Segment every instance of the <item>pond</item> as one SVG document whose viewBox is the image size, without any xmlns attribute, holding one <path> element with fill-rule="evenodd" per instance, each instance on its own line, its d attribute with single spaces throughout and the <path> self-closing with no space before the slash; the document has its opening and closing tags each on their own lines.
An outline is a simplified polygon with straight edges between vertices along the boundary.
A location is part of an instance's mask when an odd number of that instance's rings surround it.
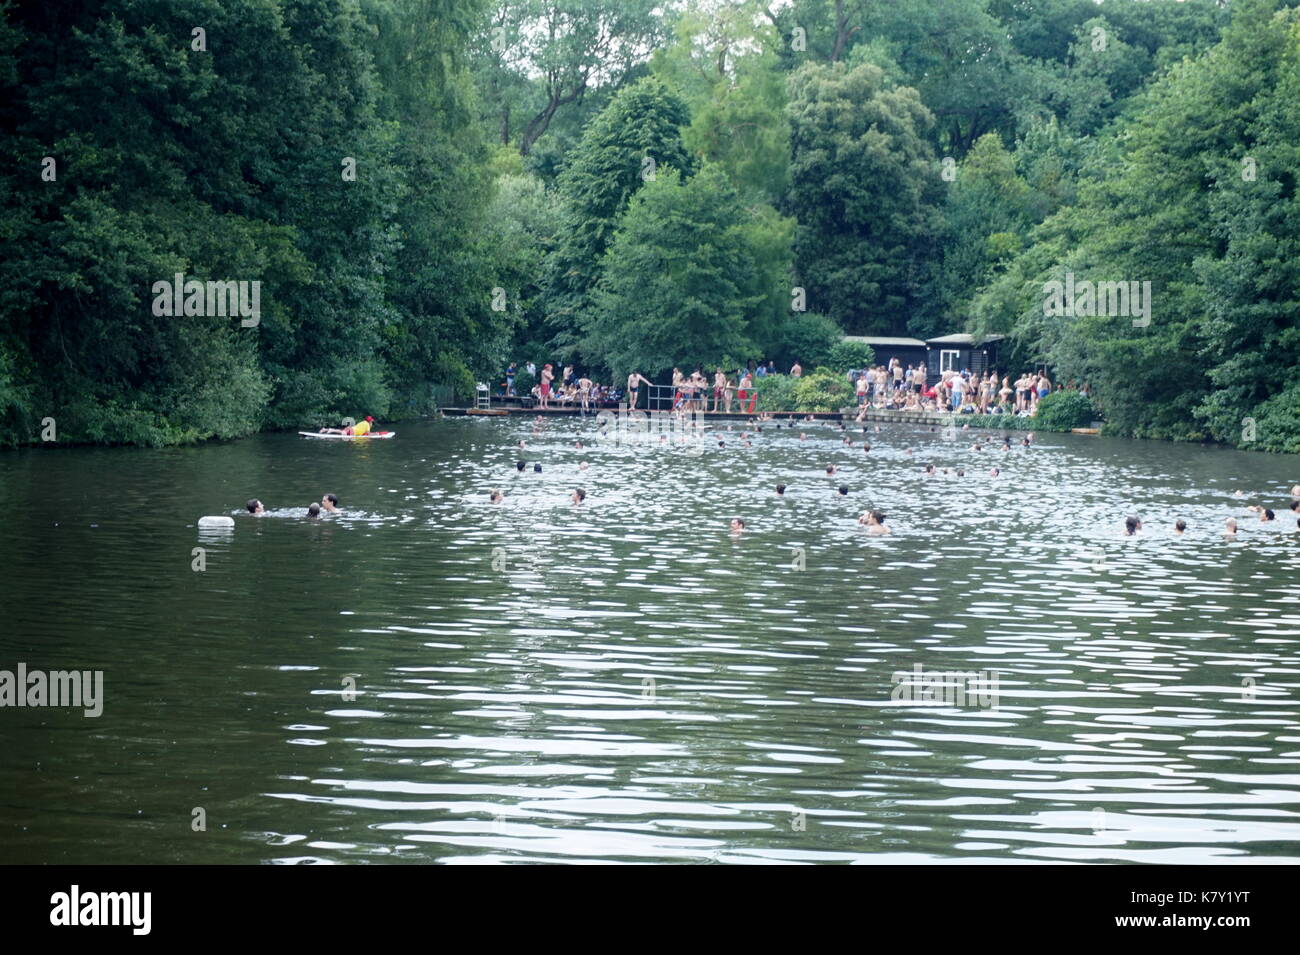
<svg viewBox="0 0 1300 955">
<path fill-rule="evenodd" d="M 748 424 L 714 423 L 702 444 L 601 438 L 591 418 L 400 422 L 391 442 L 325 442 L 280 433 L 186 449 L 39 449 L 0 456 L 0 490 L 9 506 L 0 548 L 12 595 L 0 627 L 0 669 L 103 671 L 102 714 L 66 707 L 0 708 L 0 848 L 7 863 L 655 862 L 1296 862 L 1300 795 L 1300 612 L 1296 603 L 1300 540 L 1287 489 L 1300 480 L 1300 457 L 1041 433 L 1032 447 L 1000 448 L 1000 434 L 802 422 L 741 437 Z M 343 514 L 310 521 L 302 510 L 326 492 L 339 494 Z M 892 534 L 872 537 L 856 520 L 867 507 L 885 511 Z M 200 515 L 233 515 L 233 532 L 199 530 Z M 1138 537 L 1121 536 L 1128 513 L 1145 521 Z M 1275 508 L 1279 520 L 1261 524 L 1249 504 Z M 239 513 L 250 496 L 265 501 L 267 515 Z M 1237 540 L 1221 534 L 1227 516 L 1242 522 Z"/>
</svg>

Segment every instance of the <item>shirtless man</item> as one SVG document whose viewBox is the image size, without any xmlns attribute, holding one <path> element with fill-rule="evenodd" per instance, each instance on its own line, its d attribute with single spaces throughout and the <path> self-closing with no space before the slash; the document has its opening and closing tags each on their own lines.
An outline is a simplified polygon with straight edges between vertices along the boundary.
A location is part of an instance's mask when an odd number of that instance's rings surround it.
<svg viewBox="0 0 1300 955">
<path fill-rule="evenodd" d="M 863 513 L 859 518 L 858 523 L 867 527 L 867 533 L 874 536 L 885 535 L 892 532 L 885 524 L 886 516 L 883 512 L 877 509 L 873 509 Z"/>
<path fill-rule="evenodd" d="M 329 513 L 338 513 L 342 511 L 339 506 L 339 499 L 333 492 L 324 494 L 320 503 L 322 508 Z"/>
<path fill-rule="evenodd" d="M 627 382 L 627 411 L 636 410 L 640 384 L 651 385 L 651 382 L 639 373 L 634 371 L 628 375 Z"/>
<path fill-rule="evenodd" d="M 694 409 L 701 412 L 706 411 L 708 382 L 701 369 L 698 365 L 690 377 L 690 392 L 691 400 L 688 406 L 688 410 Z"/>
<path fill-rule="evenodd" d="M 591 380 L 584 375 L 578 381 L 578 389 L 581 401 L 581 413 L 584 417 L 590 410 L 589 402 L 591 389 L 593 384 Z"/>
<path fill-rule="evenodd" d="M 723 411 L 723 402 L 725 398 L 725 410 L 729 413 L 731 408 L 732 396 L 731 384 L 728 380 L 725 372 L 720 367 L 715 370 L 714 383 L 714 413 Z"/>
<path fill-rule="evenodd" d="M 549 408 L 549 400 L 551 395 L 552 383 L 554 376 L 551 364 L 547 363 L 542 369 L 540 381 L 540 408 L 544 410 Z"/>
</svg>

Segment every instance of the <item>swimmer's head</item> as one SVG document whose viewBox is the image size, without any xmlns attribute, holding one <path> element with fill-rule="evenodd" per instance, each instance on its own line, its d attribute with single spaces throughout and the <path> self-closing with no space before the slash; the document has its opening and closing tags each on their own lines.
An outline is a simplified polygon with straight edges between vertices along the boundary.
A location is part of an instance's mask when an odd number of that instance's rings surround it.
<svg viewBox="0 0 1300 955">
<path fill-rule="evenodd" d="M 489 496 L 492 503 L 500 503 L 503 499 L 503 493 L 498 489 L 494 489 Z"/>
<path fill-rule="evenodd" d="M 255 514 L 264 512 L 264 508 L 261 501 L 257 499 L 251 499 L 246 503 L 246 507 L 249 512 Z"/>
<path fill-rule="evenodd" d="M 849 493 L 849 489 L 847 485 L 840 485 L 838 489 L 839 494 L 843 496 L 847 495 Z"/>
<path fill-rule="evenodd" d="M 1186 530 L 1187 526 L 1186 521 L 1182 519 L 1178 519 L 1175 524 L 1175 532 L 1181 534 Z"/>
<path fill-rule="evenodd" d="M 730 523 L 730 529 L 734 534 L 744 530 L 746 526 L 745 521 L 740 518 L 733 518 Z"/>
<path fill-rule="evenodd" d="M 307 508 L 307 516 L 310 518 L 319 518 L 321 511 L 321 507 L 319 503 L 314 502 Z"/>
<path fill-rule="evenodd" d="M 589 464 L 586 460 L 579 463 L 579 470 L 586 470 L 589 468 Z"/>
<path fill-rule="evenodd" d="M 521 459 L 516 461 L 516 468 L 518 472 L 523 472 L 526 466 L 526 462 Z"/>
<path fill-rule="evenodd" d="M 956 477 L 964 477 L 965 473 L 964 469 L 956 469 Z"/>
<path fill-rule="evenodd" d="M 883 525 L 886 519 L 886 514 L 882 511 L 878 509 L 872 509 L 867 512 L 868 523 L 876 525 Z"/>
<path fill-rule="evenodd" d="M 339 506 L 339 498 L 334 493 L 327 493 L 323 495 L 322 504 L 328 503 L 329 506 L 336 508 Z"/>
<path fill-rule="evenodd" d="M 996 477 L 1000 476 L 1000 468 L 995 467 L 990 470 L 990 476 Z"/>
<path fill-rule="evenodd" d="M 1225 533 L 1230 534 L 1235 534 L 1237 531 L 1237 521 L 1233 518 L 1228 518 L 1225 522 Z"/>
<path fill-rule="evenodd" d="M 571 495 L 571 501 L 575 504 L 580 504 L 585 500 L 586 494 L 585 490 L 581 488 L 576 488 Z"/>
<path fill-rule="evenodd" d="M 828 465 L 825 472 L 829 475 L 833 475 L 836 469 L 834 465 Z"/>
<path fill-rule="evenodd" d="M 541 473 L 543 469 L 539 461 L 538 463 L 534 463 L 533 468 L 534 473 Z"/>
<path fill-rule="evenodd" d="M 1275 513 L 1270 509 L 1264 509 L 1261 513 L 1260 520 L 1266 522 L 1275 520 Z"/>
<path fill-rule="evenodd" d="M 931 475 L 935 474 L 935 466 L 932 464 L 927 464 L 924 469 L 924 473 Z"/>
<path fill-rule="evenodd" d="M 1141 527 L 1141 521 L 1136 515 L 1129 515 L 1125 520 L 1125 531 L 1127 535 L 1134 535 Z"/>
<path fill-rule="evenodd" d="M 784 495 L 787 485 L 783 484 L 778 484 L 776 487 L 776 493 L 779 495 Z"/>
<path fill-rule="evenodd" d="M 864 442 L 864 444 L 863 448 L 864 452 L 868 452 L 872 449 L 871 448 L 870 444 Z"/>
</svg>

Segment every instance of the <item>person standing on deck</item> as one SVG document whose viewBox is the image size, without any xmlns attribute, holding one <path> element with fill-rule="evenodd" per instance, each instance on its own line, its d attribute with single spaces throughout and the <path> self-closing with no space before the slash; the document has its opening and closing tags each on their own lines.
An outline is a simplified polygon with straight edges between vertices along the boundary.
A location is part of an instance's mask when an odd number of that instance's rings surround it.
<svg viewBox="0 0 1300 955">
<path fill-rule="evenodd" d="M 552 369 L 552 365 L 548 363 L 542 368 L 539 394 L 540 400 L 540 407 L 543 411 L 548 409 L 554 375 Z"/>
<path fill-rule="evenodd" d="M 651 382 L 639 373 L 634 371 L 628 375 L 627 382 L 627 410 L 630 411 L 636 410 L 640 384 L 644 383 L 647 387 L 651 385 Z"/>
</svg>

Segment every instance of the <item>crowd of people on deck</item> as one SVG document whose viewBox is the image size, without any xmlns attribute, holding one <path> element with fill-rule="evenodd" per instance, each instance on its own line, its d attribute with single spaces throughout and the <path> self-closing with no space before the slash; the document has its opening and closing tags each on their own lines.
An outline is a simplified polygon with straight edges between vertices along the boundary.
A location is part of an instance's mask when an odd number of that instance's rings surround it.
<svg viewBox="0 0 1300 955">
<path fill-rule="evenodd" d="M 966 414 L 1001 414 L 1033 416 L 1040 400 L 1053 392 L 1071 390 L 1089 396 L 1089 386 L 1074 381 L 1053 383 L 1045 370 L 1023 372 L 1013 381 L 1008 374 L 999 377 L 997 370 L 974 374 L 969 370 L 945 370 L 931 383 L 929 370 L 924 363 L 906 365 L 892 357 L 887 365 L 851 371 L 848 378 L 853 384 L 859 411 L 858 420 L 863 420 L 869 410 L 893 410 Z"/>
<path fill-rule="evenodd" d="M 845 372 L 859 408 L 858 421 L 864 420 L 868 410 L 885 410 L 1033 416 L 1040 400 L 1055 391 L 1075 391 L 1089 396 L 1088 383 L 1053 382 L 1045 369 L 1026 371 L 1015 378 L 993 371 L 945 370 L 934 378 L 925 363 L 908 364 L 891 357 L 887 364 Z M 537 380 L 530 392 L 538 409 L 579 407 L 585 413 L 626 403 L 629 408 L 648 408 L 645 394 L 654 383 L 638 372 L 629 373 L 625 388 L 595 382 L 568 363 L 557 373 L 557 365 L 511 362 L 505 373 L 504 396 L 519 397 L 514 384 L 521 369 Z M 758 379 L 779 374 L 774 361 L 752 361 L 731 373 L 717 366 L 710 375 L 699 364 L 689 374 L 676 367 L 672 370 L 671 393 L 659 397 L 656 410 L 670 410 L 664 399 L 670 399 L 672 411 L 756 414 Z M 796 360 L 787 373 L 794 378 L 802 377 L 804 367 Z"/>
</svg>

